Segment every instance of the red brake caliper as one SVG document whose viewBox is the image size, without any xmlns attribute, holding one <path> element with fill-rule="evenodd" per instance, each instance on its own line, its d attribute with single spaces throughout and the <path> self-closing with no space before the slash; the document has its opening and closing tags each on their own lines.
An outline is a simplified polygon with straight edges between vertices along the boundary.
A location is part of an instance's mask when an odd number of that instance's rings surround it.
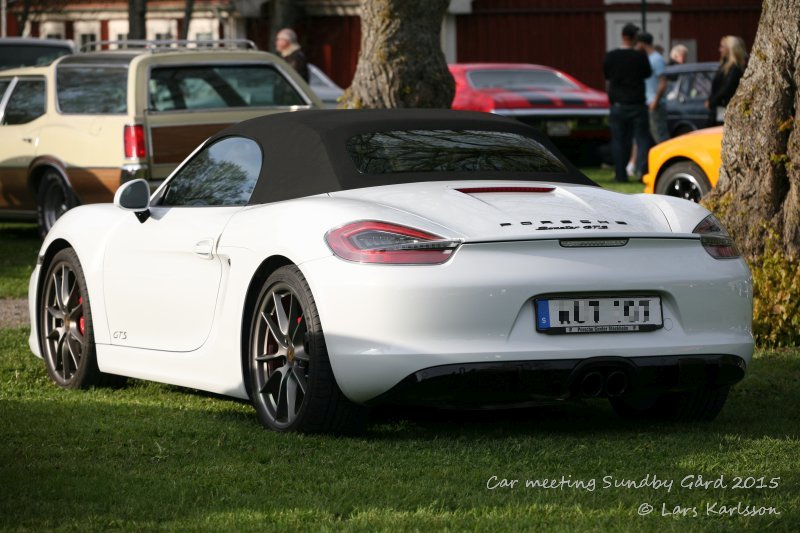
<svg viewBox="0 0 800 533">
<path fill-rule="evenodd" d="M 85 335 L 85 319 L 82 313 L 81 315 L 78 324 L 78 328 L 81 335 Z M 79 297 L 79 305 L 82 305 L 82 297 L 83 296 Z"/>
</svg>

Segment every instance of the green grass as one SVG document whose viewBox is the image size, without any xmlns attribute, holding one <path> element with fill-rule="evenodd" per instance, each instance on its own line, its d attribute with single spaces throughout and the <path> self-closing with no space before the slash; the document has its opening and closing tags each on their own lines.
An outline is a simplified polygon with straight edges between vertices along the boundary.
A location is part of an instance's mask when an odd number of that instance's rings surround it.
<svg viewBox="0 0 800 533">
<path fill-rule="evenodd" d="M 800 525 L 800 354 L 799 350 L 760 354 L 745 381 L 735 388 L 721 416 L 713 424 L 630 423 L 617 419 L 603 401 L 521 411 L 452 415 L 427 412 L 380 414 L 358 439 L 278 434 L 262 430 L 251 407 L 245 403 L 169 386 L 132 380 L 123 388 L 65 392 L 49 382 L 42 363 L 27 351 L 27 328 L 0 332 L 0 529 L 41 530 L 169 529 L 194 530 L 484 530 L 625 530 L 629 531 L 760 530 L 796 531 Z M 596 480 L 596 490 L 486 489 L 491 476 L 510 479 L 551 479 Z M 776 489 L 691 489 L 678 486 L 690 474 L 732 483 L 734 476 L 781 477 Z M 779 517 L 705 516 L 705 505 L 711 501 L 734 506 L 739 503 L 777 508 Z M 674 482 L 673 490 L 602 488 L 602 477 L 639 480 L 649 475 Z M 660 517 L 661 504 L 698 508 L 701 516 L 688 518 Z M 650 517 L 636 514 L 643 502 L 657 507 Z"/>
<path fill-rule="evenodd" d="M 614 180 L 614 170 L 610 169 L 595 167 L 589 168 L 581 168 L 580 170 L 584 173 L 591 179 L 603 187 L 617 192 L 628 193 L 642 193 L 644 189 L 644 184 L 637 181 L 631 181 L 627 183 L 619 183 Z"/>
<path fill-rule="evenodd" d="M 0 299 L 7 298 L 19 298 L 27 296 L 28 281 L 36 262 L 36 257 L 41 244 L 35 224 L 9 223 L 2 223 L 0 227 Z"/>
</svg>

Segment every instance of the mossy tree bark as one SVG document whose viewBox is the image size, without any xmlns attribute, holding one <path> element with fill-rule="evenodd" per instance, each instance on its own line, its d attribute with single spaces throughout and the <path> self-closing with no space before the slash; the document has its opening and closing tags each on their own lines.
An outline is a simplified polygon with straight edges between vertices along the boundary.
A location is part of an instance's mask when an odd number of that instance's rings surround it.
<svg viewBox="0 0 800 533">
<path fill-rule="evenodd" d="M 722 151 L 722 169 L 717 187 L 704 202 L 722 215 L 725 224 L 746 256 L 752 258 L 759 257 L 764 250 L 766 228 L 774 230 L 787 254 L 796 258 L 800 250 L 800 90 L 800 0 L 765 0 L 749 64 L 735 96 L 726 111 Z"/>
<path fill-rule="evenodd" d="M 361 0 L 361 23 L 362 33 L 360 54 L 352 85 L 345 92 L 340 107 L 349 108 L 449 108 L 455 92 L 453 77 L 449 73 L 440 42 L 441 24 L 450 0 Z"/>
</svg>

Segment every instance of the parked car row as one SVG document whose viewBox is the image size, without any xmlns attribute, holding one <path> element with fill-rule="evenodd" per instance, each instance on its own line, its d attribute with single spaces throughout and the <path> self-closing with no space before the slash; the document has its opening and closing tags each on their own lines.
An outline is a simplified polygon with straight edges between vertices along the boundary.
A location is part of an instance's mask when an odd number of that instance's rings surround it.
<svg viewBox="0 0 800 533">
<path fill-rule="evenodd" d="M 120 184 L 140 176 L 157 185 L 202 140 L 234 122 L 267 113 L 321 107 L 335 107 L 343 91 L 318 68 L 310 65 L 311 82 L 308 86 L 280 58 L 262 51 L 244 50 L 155 48 L 81 53 L 74 56 L 71 42 L 42 39 L 3 39 L 0 45 L 16 52 L 3 54 L 4 60 L 45 66 L 0 70 L 0 213 L 4 218 L 37 219 L 43 236 L 62 213 L 78 204 L 109 201 Z M 578 158 L 608 140 L 608 100 L 605 93 L 590 88 L 568 74 L 546 66 L 525 64 L 450 64 L 457 87 L 453 109 L 483 111 L 511 117 L 544 131 L 569 157 Z M 675 135 L 697 129 L 707 117 L 703 105 L 715 64 L 700 63 L 669 68 L 668 112 L 670 129 Z M 657 155 L 671 153 L 670 145 L 654 150 L 647 190 L 696 200 L 716 182 L 716 170 L 692 157 Z"/>
</svg>

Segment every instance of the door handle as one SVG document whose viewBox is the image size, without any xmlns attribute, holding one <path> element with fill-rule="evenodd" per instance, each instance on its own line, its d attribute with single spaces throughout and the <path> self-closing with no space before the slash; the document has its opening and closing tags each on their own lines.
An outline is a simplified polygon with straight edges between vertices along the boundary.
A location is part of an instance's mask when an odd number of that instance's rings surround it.
<svg viewBox="0 0 800 533">
<path fill-rule="evenodd" d="M 199 256 L 209 260 L 214 258 L 213 253 L 214 239 L 205 239 L 196 243 L 194 247 L 194 253 Z"/>
<path fill-rule="evenodd" d="M 24 142 L 33 144 L 33 138 L 27 137 L 23 137 L 21 140 Z"/>
</svg>

